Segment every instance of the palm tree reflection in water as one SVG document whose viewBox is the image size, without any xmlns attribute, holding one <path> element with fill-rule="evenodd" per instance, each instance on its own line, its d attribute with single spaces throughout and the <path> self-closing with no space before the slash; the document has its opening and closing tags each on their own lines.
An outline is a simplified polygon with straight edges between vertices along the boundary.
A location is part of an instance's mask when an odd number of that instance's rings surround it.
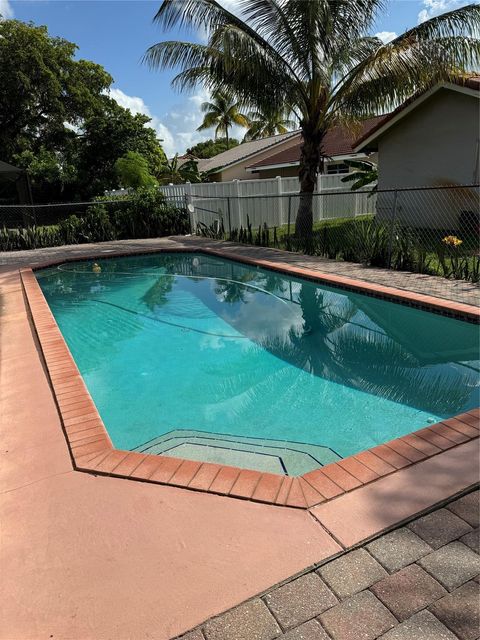
<svg viewBox="0 0 480 640">
<path fill-rule="evenodd" d="M 275 274 L 238 268 L 230 274 L 232 279 L 209 279 L 200 286 L 197 279 L 183 278 L 177 279 L 177 286 L 190 292 L 212 311 L 242 334 L 277 357 L 300 369 L 322 378 L 441 416 L 450 416 L 467 404 L 474 388 L 478 383 L 478 371 L 451 363 L 451 357 L 446 353 L 442 363 L 437 352 L 434 361 L 422 361 L 403 344 L 369 318 L 364 306 L 361 313 L 352 299 L 346 295 L 322 289 L 311 283 L 301 283 L 296 295 L 287 296 L 288 281 Z M 175 280 L 175 275 L 160 277 L 143 298 L 149 309 L 158 311 L 167 301 Z M 278 300 L 279 296 L 288 300 L 288 316 Z M 234 383 L 230 369 L 228 385 Z"/>
</svg>

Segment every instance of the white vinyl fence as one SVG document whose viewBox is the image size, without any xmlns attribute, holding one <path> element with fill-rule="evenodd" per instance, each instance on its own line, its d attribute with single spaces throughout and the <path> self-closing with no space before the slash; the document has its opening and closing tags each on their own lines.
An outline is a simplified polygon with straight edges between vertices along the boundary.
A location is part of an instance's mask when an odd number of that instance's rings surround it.
<svg viewBox="0 0 480 640">
<path fill-rule="evenodd" d="M 192 228 L 196 228 L 198 221 L 210 225 L 222 219 L 226 230 L 245 227 L 248 220 L 254 228 L 265 223 L 270 227 L 279 226 L 294 222 L 298 204 L 299 182 L 297 177 L 285 178 L 278 177 L 270 179 L 237 181 L 218 183 L 200 183 L 162 186 L 162 190 L 167 197 L 173 199 L 182 199 L 193 205 Z M 350 183 L 341 182 L 342 175 L 323 175 L 318 177 L 316 192 L 325 196 L 329 194 L 335 197 L 314 197 L 314 219 L 318 220 L 342 217 L 351 217 L 375 212 L 375 198 L 369 197 L 367 192 L 350 192 Z"/>
</svg>

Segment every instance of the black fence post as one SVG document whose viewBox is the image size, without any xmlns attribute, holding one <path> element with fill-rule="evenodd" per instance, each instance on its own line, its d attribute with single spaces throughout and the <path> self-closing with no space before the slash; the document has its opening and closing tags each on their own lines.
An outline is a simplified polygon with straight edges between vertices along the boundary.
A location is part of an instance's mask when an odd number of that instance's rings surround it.
<svg viewBox="0 0 480 640">
<path fill-rule="evenodd" d="M 392 269 L 392 262 L 393 242 L 395 231 L 396 214 L 397 204 L 397 190 L 394 190 L 392 212 L 389 239 L 388 254 L 388 264 L 387 262 L 388 269 Z"/>
</svg>

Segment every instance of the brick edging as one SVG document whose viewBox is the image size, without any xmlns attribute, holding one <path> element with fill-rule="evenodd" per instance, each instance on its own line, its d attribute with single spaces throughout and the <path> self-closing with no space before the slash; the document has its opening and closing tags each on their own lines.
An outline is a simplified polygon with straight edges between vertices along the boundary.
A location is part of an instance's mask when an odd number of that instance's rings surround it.
<svg viewBox="0 0 480 640">
<path fill-rule="evenodd" d="M 478 438 L 480 410 L 475 409 L 312 471 L 298 477 L 292 477 L 191 460 L 119 450 L 114 447 L 35 276 L 31 268 L 22 268 L 20 274 L 28 304 L 47 369 L 75 469 L 91 473 L 167 485 L 275 505 L 304 509 L 320 504 L 468 441 Z M 439 300 L 422 294 L 409 293 L 344 277 L 322 274 L 315 271 L 260 259 L 256 259 L 208 248 L 172 249 L 157 251 L 131 251 L 122 255 L 161 253 L 195 252 L 209 254 L 250 264 L 406 304 L 412 299 L 415 306 L 478 322 L 479 311 L 468 305 Z M 52 261 L 36 269 L 56 265 L 59 261 Z"/>
</svg>

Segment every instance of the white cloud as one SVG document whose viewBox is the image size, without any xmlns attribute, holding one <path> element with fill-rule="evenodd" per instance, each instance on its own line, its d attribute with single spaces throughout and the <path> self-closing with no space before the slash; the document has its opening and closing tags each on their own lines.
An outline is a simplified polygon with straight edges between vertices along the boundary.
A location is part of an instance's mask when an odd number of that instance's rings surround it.
<svg viewBox="0 0 480 640">
<path fill-rule="evenodd" d="M 141 97 L 129 95 L 117 88 L 112 88 L 109 95 L 120 105 L 131 110 L 133 114 L 141 113 L 146 115 L 152 119 L 149 125 L 155 129 L 159 138 L 163 140 L 162 145 L 167 156 L 171 157 L 177 152 L 181 154 L 188 148 L 203 140 L 213 137 L 214 129 L 201 132 L 195 131 L 202 121 L 203 117 L 200 107 L 203 102 L 208 101 L 210 97 L 207 91 L 201 89 L 195 94 L 188 97 L 182 102 L 178 103 L 162 116 L 155 115 Z M 242 138 L 245 130 L 239 127 L 235 127 L 229 132 L 231 137 Z"/>
<path fill-rule="evenodd" d="M 451 11 L 465 5 L 469 4 L 472 0 L 423 0 L 422 4 L 424 8 L 418 13 L 418 23 L 421 23 L 431 18 L 446 12 Z"/>
<path fill-rule="evenodd" d="M 131 111 L 133 115 L 141 113 L 149 116 L 151 115 L 147 106 L 141 97 L 131 96 L 126 94 L 118 88 L 112 88 L 109 92 L 110 96 L 121 106 Z"/>
<path fill-rule="evenodd" d="M 383 31 L 375 34 L 376 37 L 378 38 L 385 44 L 391 41 L 397 37 L 397 32 Z"/>
<path fill-rule="evenodd" d="M 0 20 L 3 19 L 8 19 L 13 18 L 14 14 L 13 9 L 9 1 L 10 0 L 0 0 Z"/>
<path fill-rule="evenodd" d="M 131 111 L 135 115 L 140 113 L 146 115 L 152 119 L 149 125 L 154 128 L 158 136 L 162 141 L 162 145 L 168 157 L 176 152 L 173 136 L 169 129 L 160 121 L 158 117 L 152 114 L 149 108 L 141 97 L 128 95 L 118 88 L 111 88 L 108 94 L 121 106 Z"/>
</svg>

